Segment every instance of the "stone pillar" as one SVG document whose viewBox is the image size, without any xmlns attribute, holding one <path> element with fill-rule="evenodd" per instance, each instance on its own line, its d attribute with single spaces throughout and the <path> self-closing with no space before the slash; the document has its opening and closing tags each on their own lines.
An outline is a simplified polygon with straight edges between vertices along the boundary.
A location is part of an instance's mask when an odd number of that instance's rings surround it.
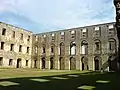
<svg viewBox="0 0 120 90">
<path fill-rule="evenodd" d="M 94 57 L 92 56 L 88 56 L 88 62 L 89 70 L 94 70 L 94 64 L 95 66 L 94 61 Z"/>
<path fill-rule="evenodd" d="M 76 56 L 76 70 L 80 70 L 80 56 Z"/>
<path fill-rule="evenodd" d="M 45 64 L 46 62 L 45 68 L 50 70 L 50 58 L 48 57 L 46 57 L 46 61 Z"/>
<path fill-rule="evenodd" d="M 64 59 L 65 63 L 65 70 L 70 70 L 70 62 L 69 57 L 65 57 Z"/>
<path fill-rule="evenodd" d="M 55 69 L 59 70 L 60 69 L 60 65 L 59 58 L 57 55 L 54 60 L 56 61 L 54 61 L 55 63 Z"/>
<path fill-rule="evenodd" d="M 42 61 L 40 57 L 39 62 L 39 66 L 41 70 L 42 68 Z"/>
<path fill-rule="evenodd" d="M 80 62 L 79 60 L 80 63 L 80 67 L 79 65 L 81 72 L 82 70 L 82 63 L 81 58 L 83 57 L 80 57 Z"/>
</svg>

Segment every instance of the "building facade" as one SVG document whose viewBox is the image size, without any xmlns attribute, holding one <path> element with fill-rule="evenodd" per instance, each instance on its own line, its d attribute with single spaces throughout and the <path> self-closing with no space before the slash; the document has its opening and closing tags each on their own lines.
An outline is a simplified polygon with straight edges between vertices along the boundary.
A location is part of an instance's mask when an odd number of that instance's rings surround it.
<svg viewBox="0 0 120 90">
<path fill-rule="evenodd" d="M 108 23 L 95 25 L 77 28 L 70 29 L 57 31 L 49 32 L 45 33 L 35 34 L 33 35 L 32 58 L 32 68 L 48 69 L 67 70 L 102 70 L 100 69 L 109 70 L 117 70 L 115 69 L 119 68 L 119 63 L 117 63 L 118 42 L 116 28 L 115 29 L 115 24 L 113 21 L 112 23 Z"/>
<path fill-rule="evenodd" d="M 117 63 L 118 51 L 118 44 L 117 33 L 114 22 L 102 24 L 95 25 L 82 27 L 63 30 L 50 32 L 42 33 L 38 34 L 34 34 L 31 32 L 8 24 L 2 23 L 0 23 L 0 67 L 3 68 L 32 68 L 46 69 L 51 70 L 51 69 L 60 70 L 100 70 L 101 68 L 105 70 L 115 70 L 120 67 L 118 61 Z"/>
<path fill-rule="evenodd" d="M 31 68 L 31 59 L 32 43 L 32 32 L 24 30 L 25 29 L 18 28 L 14 26 L 7 24 L 1 22 L 0 25 L 0 67 L 3 68 Z"/>
</svg>

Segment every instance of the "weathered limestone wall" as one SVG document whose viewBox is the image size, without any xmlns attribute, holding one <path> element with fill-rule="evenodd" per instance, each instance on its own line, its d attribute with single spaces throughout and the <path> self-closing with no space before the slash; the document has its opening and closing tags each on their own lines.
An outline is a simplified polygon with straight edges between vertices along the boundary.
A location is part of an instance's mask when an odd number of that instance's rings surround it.
<svg viewBox="0 0 120 90">
<path fill-rule="evenodd" d="M 6 43 L 4 45 L 4 50 L 0 50 L 0 57 L 3 57 L 3 63 L 0 67 L 4 67 L 7 68 L 5 67 L 10 68 L 8 67 L 16 68 L 17 63 L 17 59 L 20 58 L 21 60 L 21 67 L 24 68 L 31 68 L 31 60 L 32 44 L 32 32 L 27 31 L 20 28 L 15 27 L 4 23 L 0 23 L 0 43 L 2 42 Z M 2 29 L 5 28 L 6 30 L 6 34 L 4 35 L 2 35 Z M 15 44 L 14 45 L 13 51 L 10 51 L 10 46 L 11 44 Z M 12 65 L 10 67 L 9 64 L 9 59 L 13 59 Z M 23 33 L 23 40 L 20 40 L 20 33 Z M 19 45 L 22 45 L 22 52 L 19 52 Z M 15 38 L 12 37 L 12 32 L 15 31 Z M 29 53 L 30 54 L 26 53 L 27 51 L 27 47 L 29 47 Z M 28 37 L 29 35 L 30 37 L 30 41 L 27 41 Z M 26 60 L 28 60 L 28 66 L 26 66 Z M 0 46 L 1 48 L 1 43 Z"/>
</svg>

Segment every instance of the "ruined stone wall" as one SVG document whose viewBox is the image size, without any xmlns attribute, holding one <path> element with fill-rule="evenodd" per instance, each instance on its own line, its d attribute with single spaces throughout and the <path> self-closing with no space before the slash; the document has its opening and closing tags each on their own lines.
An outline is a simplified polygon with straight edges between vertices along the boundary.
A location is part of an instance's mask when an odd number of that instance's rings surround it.
<svg viewBox="0 0 120 90">
<path fill-rule="evenodd" d="M 50 58 L 53 57 L 54 59 L 53 64 L 53 69 L 64 69 L 71 70 L 69 69 L 84 70 L 95 70 L 95 60 L 94 62 L 95 57 L 99 59 L 99 69 L 101 69 L 104 65 L 104 69 L 106 69 L 108 66 L 108 60 L 109 56 L 114 55 L 117 51 L 118 50 L 114 51 L 111 52 L 109 49 L 109 42 L 107 42 L 111 39 L 114 39 L 116 42 L 116 47 L 118 47 L 118 42 L 116 34 L 116 29 L 113 27 L 114 34 L 113 34 L 110 32 L 108 27 L 112 24 L 114 26 L 114 24 L 116 23 L 107 23 L 103 24 L 95 25 L 83 27 L 70 29 L 57 31 L 49 32 L 38 34 L 33 35 L 33 47 L 32 54 L 32 66 L 34 69 L 34 60 L 37 60 L 36 68 L 44 69 L 41 67 L 43 66 L 42 59 L 43 58 L 44 58 L 45 64 L 45 69 L 50 69 L 51 65 L 51 61 Z M 88 53 L 86 54 L 82 54 L 81 49 L 81 45 L 82 41 L 86 41 L 88 44 Z M 74 55 L 70 55 L 70 43 L 73 42 L 74 42 L 76 46 L 75 52 L 77 53 Z M 95 51 L 95 40 L 99 40 L 101 43 L 101 50 L 97 51 Z M 64 55 L 60 55 L 60 44 L 61 42 L 65 44 L 65 53 Z M 100 36 L 96 36 L 95 33 L 95 27 L 100 27 Z M 82 36 L 82 31 L 85 27 L 87 31 L 87 35 L 86 37 Z M 51 45 L 53 44 L 55 45 L 55 49 L 54 53 L 51 53 Z M 43 43 L 45 46 L 46 51 L 44 54 L 43 51 Z M 61 39 L 61 33 L 64 32 L 64 38 Z M 84 62 L 84 67 L 82 66 L 82 59 L 87 61 L 84 61 L 83 64 Z M 35 48 L 37 45 L 37 53 L 35 53 Z M 71 35 L 71 33 L 73 30 L 75 35 Z M 54 40 L 52 40 L 52 34 L 54 34 Z M 37 42 L 36 40 L 36 35 L 38 38 Z"/>
<path fill-rule="evenodd" d="M 16 68 L 17 66 L 17 59 L 21 59 L 21 63 L 20 67 L 23 68 L 30 68 L 31 66 L 31 60 L 32 44 L 32 32 L 24 30 L 24 29 L 19 28 L 12 26 L 8 24 L 2 23 L 0 23 L 0 43 L 2 42 L 6 43 L 4 44 L 4 48 L 2 51 L 0 48 L 0 57 L 3 57 L 2 65 L 0 67 L 11 68 Z M 10 51 L 10 46 L 11 44 L 15 44 L 14 45 L 13 51 Z M 6 30 L 6 34 L 4 35 L 2 35 L 2 31 L 4 27 Z M 19 52 L 19 45 L 22 45 L 22 52 Z M 20 33 L 24 34 L 23 35 L 23 40 L 20 39 Z M 12 61 L 12 65 L 9 65 L 9 59 L 10 59 L 14 60 Z M 15 31 L 15 38 L 13 38 L 13 31 Z M 29 48 L 29 53 L 26 53 L 27 49 L 28 46 Z M 28 41 L 27 42 L 28 36 L 30 36 L 30 40 Z M 28 64 L 26 67 L 26 60 L 28 60 Z M 1 47 L 1 43 L 0 45 Z"/>
</svg>

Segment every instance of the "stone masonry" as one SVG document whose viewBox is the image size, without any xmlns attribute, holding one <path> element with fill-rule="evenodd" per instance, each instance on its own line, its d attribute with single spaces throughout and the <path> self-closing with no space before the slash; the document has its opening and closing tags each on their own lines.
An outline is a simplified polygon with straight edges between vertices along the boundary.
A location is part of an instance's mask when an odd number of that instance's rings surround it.
<svg viewBox="0 0 120 90">
<path fill-rule="evenodd" d="M 109 70 L 115 70 L 119 67 L 119 63 L 117 63 L 118 42 L 116 28 L 115 29 L 115 24 L 114 22 L 95 25 L 82 27 L 68 29 L 56 31 L 37 34 L 34 34 L 31 32 L 17 27 L 7 24 L 1 22 L 0 25 L 1 26 L 0 31 L 0 42 L 1 40 L 0 47 L 0 67 L 3 68 L 34 68 L 45 69 L 52 70 L 50 69 L 63 70 L 102 70 L 100 69 Z"/>
</svg>

